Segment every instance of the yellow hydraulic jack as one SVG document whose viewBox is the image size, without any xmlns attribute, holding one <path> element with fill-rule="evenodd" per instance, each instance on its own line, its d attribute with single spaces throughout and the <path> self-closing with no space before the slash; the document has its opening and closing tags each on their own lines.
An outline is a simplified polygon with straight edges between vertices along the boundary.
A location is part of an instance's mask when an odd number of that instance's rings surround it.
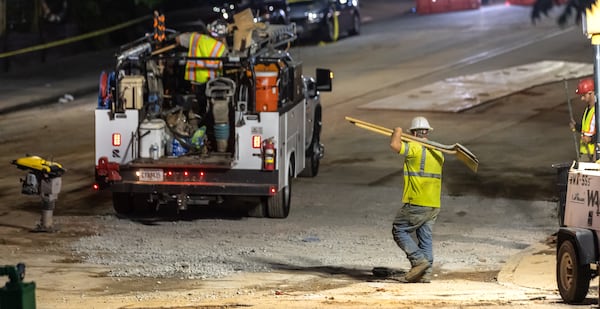
<svg viewBox="0 0 600 309">
<path fill-rule="evenodd" d="M 0 288 L 0 308 L 36 309 L 35 294 L 35 282 L 24 283 L 23 281 L 25 274 L 25 266 L 22 262 L 14 266 L 8 266 L 0 267 L 0 276 L 8 275 L 9 280 L 3 288 Z"/>
<path fill-rule="evenodd" d="M 11 163 L 15 165 L 20 169 L 27 170 L 28 172 L 25 179 L 21 179 L 22 185 L 22 193 L 28 195 L 40 195 L 42 202 L 42 210 L 40 222 L 33 230 L 35 232 L 54 232 L 58 230 L 53 223 L 53 213 L 56 201 L 62 185 L 62 176 L 65 170 L 60 163 L 49 161 L 37 156 L 27 156 L 15 160 Z"/>
</svg>

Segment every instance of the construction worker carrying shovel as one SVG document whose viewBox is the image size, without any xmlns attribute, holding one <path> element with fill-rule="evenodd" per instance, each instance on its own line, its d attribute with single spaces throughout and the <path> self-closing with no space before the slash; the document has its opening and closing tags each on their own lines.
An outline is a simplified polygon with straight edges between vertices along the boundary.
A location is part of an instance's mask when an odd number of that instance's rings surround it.
<svg viewBox="0 0 600 309">
<path fill-rule="evenodd" d="M 405 253 L 412 267 L 404 278 L 408 282 L 430 282 L 433 262 L 432 237 L 432 229 L 440 210 L 442 171 L 444 156 L 442 152 L 435 149 L 427 148 L 421 144 L 415 142 L 402 140 L 402 128 L 395 128 L 391 138 L 390 148 L 404 157 L 404 185 L 402 201 L 403 205 L 398 211 L 393 223 L 393 236 L 396 243 Z M 432 129 L 425 117 L 415 117 L 411 123 L 410 131 L 412 135 L 425 140 Z M 418 243 L 414 241 L 411 234 L 416 233 Z"/>
<path fill-rule="evenodd" d="M 582 101 L 587 104 L 583 114 L 581 123 L 576 123 L 572 118 L 569 126 L 574 133 L 576 131 L 581 133 L 579 145 L 579 160 L 583 162 L 594 162 L 595 142 L 595 103 L 596 101 L 594 81 L 590 78 L 580 80 L 576 89 L 575 93 L 580 95 Z"/>
<path fill-rule="evenodd" d="M 428 140 L 428 133 L 433 130 L 426 118 L 421 116 L 413 118 L 409 130 L 411 134 L 404 134 L 402 128 L 391 129 L 354 118 L 346 116 L 346 120 L 358 127 L 384 135 L 391 136 L 390 146 L 393 151 L 404 157 L 403 165 L 404 185 L 402 201 L 403 205 L 398 211 L 393 223 L 392 231 L 395 242 L 405 253 L 411 264 L 411 268 L 403 277 L 392 278 L 404 282 L 418 282 L 427 283 L 431 281 L 433 260 L 432 239 L 432 229 L 440 210 L 441 199 L 442 168 L 444 161 L 444 153 L 453 155 L 475 173 L 478 169 L 479 159 L 465 147 L 460 144 L 446 145 Z M 373 274 L 378 277 L 396 277 L 396 271 L 383 267 L 374 267 Z M 416 233 L 417 243 L 412 237 L 412 233 Z"/>
</svg>

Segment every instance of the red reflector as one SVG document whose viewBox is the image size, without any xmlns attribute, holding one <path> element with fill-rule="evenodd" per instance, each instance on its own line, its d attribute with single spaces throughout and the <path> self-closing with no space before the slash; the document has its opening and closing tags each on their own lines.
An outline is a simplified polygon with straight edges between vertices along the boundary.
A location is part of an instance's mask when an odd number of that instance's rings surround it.
<svg viewBox="0 0 600 309">
<path fill-rule="evenodd" d="M 275 195 L 273 194 L 277 193 L 277 191 L 276 187 L 272 186 L 271 186 L 269 190 L 271 195 Z"/>
<path fill-rule="evenodd" d="M 173 172 L 172 171 L 168 171 L 167 174 L 168 176 L 172 176 L 173 174 Z"/>
<path fill-rule="evenodd" d="M 93 184 L 93 189 L 95 190 L 99 190 L 99 185 L 96 183 Z"/>
<path fill-rule="evenodd" d="M 204 177 L 205 175 L 206 174 L 202 171 L 198 174 L 200 174 L 200 177 Z"/>
<path fill-rule="evenodd" d="M 112 136 L 112 145 L 115 146 L 121 146 L 121 134 L 119 133 L 113 133 Z"/>
<path fill-rule="evenodd" d="M 253 135 L 252 138 L 252 148 L 258 149 L 261 148 L 261 136 L 259 135 Z"/>
<path fill-rule="evenodd" d="M 184 176 L 188 177 L 187 176 L 189 175 L 189 172 L 188 171 L 184 171 Z"/>
</svg>

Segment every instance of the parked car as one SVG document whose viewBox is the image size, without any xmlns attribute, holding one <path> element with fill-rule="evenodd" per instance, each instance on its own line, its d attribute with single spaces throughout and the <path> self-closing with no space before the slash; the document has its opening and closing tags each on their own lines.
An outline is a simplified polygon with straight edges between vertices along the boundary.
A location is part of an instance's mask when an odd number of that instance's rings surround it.
<svg viewBox="0 0 600 309">
<path fill-rule="evenodd" d="M 200 31 L 205 28 L 208 24 L 217 19 L 223 19 L 231 23 L 233 22 L 233 15 L 245 9 L 249 8 L 252 12 L 257 22 L 267 22 L 273 24 L 290 24 L 289 11 L 289 7 L 286 0 L 193 0 L 191 4 L 183 0 L 167 2 L 165 6 L 166 10 L 171 11 L 178 12 L 178 16 L 184 15 L 188 17 L 171 18 L 167 14 L 167 20 L 177 20 L 181 22 L 172 25 L 168 25 L 187 31 Z"/>
<path fill-rule="evenodd" d="M 257 22 L 267 22 L 273 24 L 289 24 L 290 20 L 289 15 L 289 7 L 286 0 L 231 0 L 227 1 L 211 0 L 213 7 L 213 11 L 219 13 L 221 18 L 228 20 L 229 22 L 233 22 L 233 15 L 246 9 L 250 9 L 255 17 Z"/>
<path fill-rule="evenodd" d="M 289 17 L 290 8 L 288 5 L 287 0 L 242 0 L 239 6 L 239 9 L 244 9 L 248 7 L 251 9 L 258 22 L 268 22 L 272 24 L 290 24 L 290 15 Z"/>
<path fill-rule="evenodd" d="M 296 24 L 298 34 L 301 39 L 335 41 L 339 38 L 340 34 L 357 35 L 360 33 L 361 21 L 358 0 L 288 0 L 290 11 L 290 20 Z"/>
</svg>

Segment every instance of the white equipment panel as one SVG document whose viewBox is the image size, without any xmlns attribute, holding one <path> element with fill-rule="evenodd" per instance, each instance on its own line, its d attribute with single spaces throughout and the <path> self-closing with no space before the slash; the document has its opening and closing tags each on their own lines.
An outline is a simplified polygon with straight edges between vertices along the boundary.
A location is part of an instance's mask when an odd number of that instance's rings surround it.
<svg viewBox="0 0 600 309">
<path fill-rule="evenodd" d="M 580 162 L 577 169 L 572 167 L 569 172 L 564 222 L 565 226 L 600 230 L 600 165 L 595 163 L 590 163 Z"/>
<path fill-rule="evenodd" d="M 95 110 L 95 126 L 96 138 L 95 142 L 96 152 L 95 162 L 97 163 L 100 157 L 106 156 L 109 162 L 115 162 L 121 164 L 125 164 L 131 161 L 137 157 L 136 132 L 137 132 L 139 117 L 139 111 L 134 109 L 125 110 L 125 113 L 116 113 L 111 117 L 111 110 L 101 109 Z M 116 146 L 113 141 L 115 134 L 119 134 L 119 140 Z"/>
</svg>

